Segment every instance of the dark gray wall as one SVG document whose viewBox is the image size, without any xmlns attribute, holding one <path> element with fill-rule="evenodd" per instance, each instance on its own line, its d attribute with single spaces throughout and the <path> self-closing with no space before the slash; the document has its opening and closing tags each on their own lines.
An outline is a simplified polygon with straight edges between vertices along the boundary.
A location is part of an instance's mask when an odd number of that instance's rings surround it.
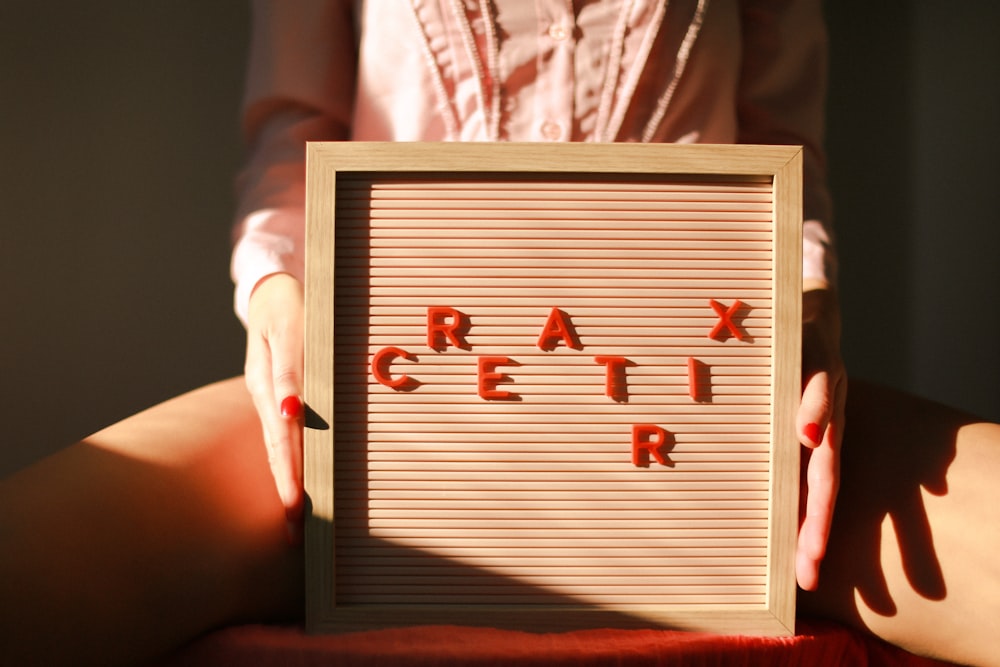
<svg viewBox="0 0 1000 667">
<path fill-rule="evenodd" d="M 1000 207 L 996 206 L 1000 183 L 1000 61 L 1000 3 L 984 0 L 957 3 L 944 0 L 917 0 L 907 3 L 865 3 L 836 1 L 826 3 L 831 40 L 831 87 L 828 108 L 828 146 L 841 252 L 845 326 L 845 355 L 851 371 L 1000 420 L 1000 307 Z"/>
<path fill-rule="evenodd" d="M 197 385 L 241 372 L 243 332 L 231 314 L 228 266 L 232 176 L 242 155 L 236 125 L 248 26 L 247 6 L 238 0 L 102 0 L 87 3 L 37 0 L 0 3 L 0 421 L 0 475 L 135 411 Z M 995 203 L 1000 177 L 1000 70 L 1000 3 L 934 0 L 906 3 L 837 2 L 828 3 L 832 50 L 829 146 L 842 252 L 847 356 L 852 372 L 916 391 L 1000 419 L 1000 350 L 994 341 L 1000 331 L 1000 214 Z"/>
<path fill-rule="evenodd" d="M 0 420 L 0 473 L 6 472 L 138 410 L 199 384 L 241 372 L 243 331 L 231 313 L 228 262 L 233 173 L 241 157 L 237 121 L 248 31 L 248 11 L 241 0 L 179 0 L 68 2 L 60 0 L 4 1 L 0 3 Z"/>
</svg>

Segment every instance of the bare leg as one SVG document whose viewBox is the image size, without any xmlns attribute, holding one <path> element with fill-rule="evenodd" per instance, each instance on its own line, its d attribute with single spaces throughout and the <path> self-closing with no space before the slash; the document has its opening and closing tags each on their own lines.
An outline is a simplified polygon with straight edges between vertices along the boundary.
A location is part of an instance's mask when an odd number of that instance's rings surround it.
<svg viewBox="0 0 1000 667">
<path fill-rule="evenodd" d="M 802 610 L 840 619 L 868 630 L 913 652 L 971 664 L 1000 665 L 1000 428 L 944 407 L 883 388 L 855 382 L 850 387 L 844 445 L 842 480 L 829 552 L 822 566 L 819 593 L 800 596 Z"/>
<path fill-rule="evenodd" d="M 122 422 L 0 483 L 0 664 L 126 664 L 167 651 L 207 629 L 233 621 L 301 614 L 301 552 L 286 546 L 283 511 L 269 473 L 256 416 L 240 378 L 193 392 Z M 976 664 L 1000 664 L 995 647 L 1000 636 L 1000 486 L 1000 428 L 934 404 L 856 382 L 850 391 L 842 486 L 830 550 L 821 575 L 821 590 L 801 597 L 802 611 L 844 620 L 915 652 Z"/>
<path fill-rule="evenodd" d="M 283 511 L 269 473 L 257 419 L 241 378 L 200 389 L 123 421 L 0 483 L 0 664 L 100 664 L 133 663 L 175 647 L 206 629 L 248 616 L 259 619 L 301 611 L 301 553 L 286 546 Z"/>
</svg>

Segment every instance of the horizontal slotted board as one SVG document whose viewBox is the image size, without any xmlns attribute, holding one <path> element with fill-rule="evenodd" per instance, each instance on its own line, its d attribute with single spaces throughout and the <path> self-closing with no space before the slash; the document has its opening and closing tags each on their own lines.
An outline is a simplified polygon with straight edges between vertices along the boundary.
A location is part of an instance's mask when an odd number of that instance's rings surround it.
<svg viewBox="0 0 1000 667">
<path fill-rule="evenodd" d="M 567 604 L 617 608 L 681 605 L 764 605 L 767 601 L 772 352 L 773 194 L 770 179 L 660 179 L 577 175 L 544 181 L 510 176 L 350 175 L 337 177 L 335 398 L 336 596 L 338 605 L 410 605 Z M 427 307 L 452 307 L 468 317 L 467 349 L 430 349 L 427 344 Z M 633 424 L 656 424 L 673 434 L 667 465 L 633 466 L 630 431 Z M 483 400 L 477 393 L 476 359 L 481 356 L 507 356 L 518 365 L 500 367 L 511 379 L 496 386 L 516 393 L 518 400 Z M 373 354 L 390 345 L 414 354 L 417 361 L 397 360 L 392 369 L 416 379 L 417 387 L 401 392 L 378 383 L 368 368 Z M 540 350 L 537 341 L 552 308 L 562 309 L 572 323 L 583 349 Z M 626 357 L 627 395 L 616 400 L 605 395 L 606 368 L 593 358 L 604 355 Z M 708 300 L 728 306 L 737 300 L 746 305 L 734 321 L 747 338 L 707 336 L 719 320 Z M 700 398 L 689 396 L 689 357 L 706 364 Z"/>
<path fill-rule="evenodd" d="M 799 467 L 793 420 L 799 393 L 801 253 L 801 147 L 604 144 L 343 143 L 312 143 L 307 150 L 307 216 L 305 398 L 310 410 L 305 438 L 307 628 L 317 631 L 426 623 L 483 623 L 529 629 L 658 626 L 722 632 L 786 635 L 794 631 L 794 554 Z M 463 348 L 428 348 L 425 325 L 428 306 L 458 308 L 470 325 Z M 633 466 L 629 431 L 635 423 L 656 424 L 672 433 L 667 465 Z M 499 388 L 517 392 L 517 401 L 484 400 L 476 394 L 476 359 L 483 354 L 509 357 L 517 362 Z M 583 349 L 540 349 L 536 340 L 551 309 L 559 307 L 575 328 Z M 719 321 L 708 300 L 747 303 L 735 318 L 746 338 L 707 338 Z M 606 369 L 595 360 L 602 355 L 627 357 L 627 394 L 604 395 Z M 373 367 L 371 362 L 388 347 L 404 347 L 417 358 Z M 415 379 L 397 391 L 376 380 L 406 372 Z M 690 398 L 689 362 L 698 370 L 697 401 Z"/>
</svg>

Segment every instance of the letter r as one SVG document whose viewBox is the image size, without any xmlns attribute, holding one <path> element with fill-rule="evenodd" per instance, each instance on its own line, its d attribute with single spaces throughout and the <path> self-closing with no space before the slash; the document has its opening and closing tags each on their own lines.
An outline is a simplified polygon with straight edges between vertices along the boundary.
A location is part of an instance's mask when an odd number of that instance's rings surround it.
<svg viewBox="0 0 1000 667">
<path fill-rule="evenodd" d="M 432 349 L 442 351 L 447 348 L 449 343 L 456 348 L 467 350 L 468 346 L 463 337 L 463 330 L 465 322 L 464 315 L 458 310 L 448 307 L 428 307 L 427 312 L 427 346 Z"/>
<path fill-rule="evenodd" d="M 660 450 L 670 444 L 670 433 L 657 425 L 647 424 L 635 424 L 632 429 L 632 464 L 638 467 L 648 467 L 650 455 L 661 465 L 668 466 L 672 465 Z"/>
</svg>

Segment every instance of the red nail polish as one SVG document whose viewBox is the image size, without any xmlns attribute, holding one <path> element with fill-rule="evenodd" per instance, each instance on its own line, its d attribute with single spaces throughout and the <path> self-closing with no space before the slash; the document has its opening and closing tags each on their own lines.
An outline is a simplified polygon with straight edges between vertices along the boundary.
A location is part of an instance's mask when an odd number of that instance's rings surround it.
<svg viewBox="0 0 1000 667">
<path fill-rule="evenodd" d="M 807 438 L 813 443 L 817 445 L 821 443 L 823 431 L 819 425 L 815 423 L 810 423 L 805 426 L 804 432 Z"/>
<path fill-rule="evenodd" d="M 292 395 L 282 400 L 280 407 L 280 411 L 282 416 L 289 419 L 297 419 L 301 417 L 303 413 L 303 405 L 298 396 Z"/>
</svg>

